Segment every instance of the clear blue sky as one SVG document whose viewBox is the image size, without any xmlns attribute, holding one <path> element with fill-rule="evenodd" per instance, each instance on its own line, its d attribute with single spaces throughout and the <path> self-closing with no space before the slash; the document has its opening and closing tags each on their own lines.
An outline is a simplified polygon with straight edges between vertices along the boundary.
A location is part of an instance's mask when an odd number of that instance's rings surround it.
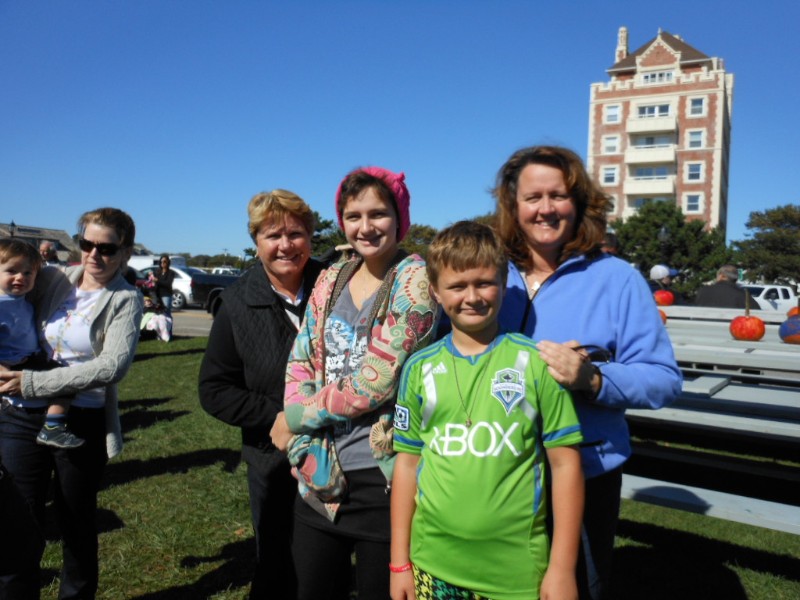
<svg viewBox="0 0 800 600">
<path fill-rule="evenodd" d="M 488 192 L 498 168 L 515 148 L 535 143 L 561 143 L 586 156 L 590 83 L 607 80 L 606 69 L 613 63 L 618 27 L 628 26 L 631 51 L 655 36 L 659 27 L 678 35 L 705 54 L 724 58 L 727 69 L 735 74 L 728 240 L 743 239 L 749 212 L 798 201 L 796 176 L 800 167 L 800 73 L 795 64 L 800 54 L 800 3 L 789 0 L 638 1 L 382 1 L 290 2 L 150 0 L 80 1 L 0 0 L 0 221 L 75 231 L 75 221 L 82 211 L 109 204 L 130 211 L 138 226 L 137 239 L 154 251 L 239 254 L 251 244 L 246 232 L 246 202 L 258 191 L 281 187 L 300 193 L 324 218 L 334 218 L 333 195 L 341 176 L 358 165 L 376 164 L 405 171 L 412 196 L 412 221 L 437 227 L 491 211 L 494 205 Z"/>
</svg>

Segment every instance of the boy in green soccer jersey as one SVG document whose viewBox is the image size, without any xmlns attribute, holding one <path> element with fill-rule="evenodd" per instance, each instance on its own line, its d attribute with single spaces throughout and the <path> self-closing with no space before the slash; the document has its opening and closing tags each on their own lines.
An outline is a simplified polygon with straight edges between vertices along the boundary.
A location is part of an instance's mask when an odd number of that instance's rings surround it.
<svg viewBox="0 0 800 600">
<path fill-rule="evenodd" d="M 452 333 L 409 358 L 402 372 L 395 416 L 394 447 L 398 452 L 392 486 L 391 596 L 393 600 L 458 598 L 504 600 L 576 600 L 575 570 L 583 506 L 583 479 L 577 445 L 583 439 L 570 395 L 550 376 L 531 339 L 521 335 L 500 333 L 497 319 L 505 287 L 507 265 L 502 248 L 489 227 L 463 220 L 440 232 L 429 247 L 427 267 L 432 290 L 452 323 Z M 552 507 L 548 507 L 545 490 L 545 459 L 549 462 L 552 481 Z M 552 545 L 548 538 L 545 519 L 551 509 L 554 523 Z"/>
</svg>

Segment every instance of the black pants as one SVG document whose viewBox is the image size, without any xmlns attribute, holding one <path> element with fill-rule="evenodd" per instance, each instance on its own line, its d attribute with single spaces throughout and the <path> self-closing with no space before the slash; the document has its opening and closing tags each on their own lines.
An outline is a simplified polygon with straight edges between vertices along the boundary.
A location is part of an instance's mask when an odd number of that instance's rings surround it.
<svg viewBox="0 0 800 600">
<path fill-rule="evenodd" d="M 31 508 L 20 493 L 10 475 L 0 463 L 0 541 L 0 578 L 17 573 L 24 573 L 27 569 L 35 571 L 45 547 L 44 537 L 32 514 Z M 39 590 L 26 590 L 24 586 L 16 588 L 13 583 L 6 588 L 0 579 L 0 598 L 39 599 Z"/>
<path fill-rule="evenodd" d="M 60 599 L 94 599 L 98 583 L 98 544 L 95 520 L 99 485 L 107 459 L 105 439 L 104 409 L 83 409 L 73 406 L 70 410 L 70 428 L 77 435 L 85 439 L 86 443 L 78 449 L 62 450 L 36 444 L 36 436 L 44 422 L 44 409 L 30 411 L 6 406 L 0 413 L 0 459 L 13 478 L 20 494 L 29 505 L 40 528 L 44 529 L 46 496 L 51 476 L 55 473 L 54 490 L 54 507 L 63 542 L 63 564 L 59 594 Z M 0 576 L 0 599 L 39 598 L 39 555 L 32 557 L 27 567 L 22 567 L 17 571 Z M 8 544 L 4 537 L 0 544 Z"/>
<path fill-rule="evenodd" d="M 291 552 L 291 539 L 294 501 L 297 494 L 297 482 L 291 475 L 289 462 L 284 454 L 276 450 L 264 452 L 249 446 L 243 446 L 243 458 L 249 467 L 247 472 L 251 512 L 257 548 L 256 564 L 249 597 L 253 600 L 268 599 L 293 599 L 295 595 L 295 578 Z"/>
<path fill-rule="evenodd" d="M 612 471 L 585 481 L 585 506 L 577 571 L 579 594 L 580 600 L 604 600 L 609 597 L 614 541 L 619 515 L 622 478 L 622 466 Z"/>
<path fill-rule="evenodd" d="M 386 600 L 389 596 L 390 525 L 389 520 L 389 496 L 386 492 L 386 479 L 378 468 L 346 472 L 349 490 L 347 499 L 342 503 L 335 524 L 317 513 L 298 497 L 295 512 L 295 528 L 292 547 L 298 578 L 298 600 L 347 600 L 350 596 L 352 566 L 351 555 L 355 552 L 356 559 L 355 572 L 359 600 Z"/>
</svg>

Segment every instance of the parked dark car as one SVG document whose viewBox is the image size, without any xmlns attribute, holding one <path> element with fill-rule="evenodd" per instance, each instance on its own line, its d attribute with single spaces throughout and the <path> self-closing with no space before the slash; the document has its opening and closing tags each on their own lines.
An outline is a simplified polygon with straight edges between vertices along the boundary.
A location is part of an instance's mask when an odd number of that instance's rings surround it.
<svg viewBox="0 0 800 600">
<path fill-rule="evenodd" d="M 192 274 L 191 286 L 193 299 L 210 313 L 215 316 L 219 306 L 219 297 L 223 290 L 238 279 L 238 275 L 233 275 L 211 274 L 202 272 Z"/>
</svg>

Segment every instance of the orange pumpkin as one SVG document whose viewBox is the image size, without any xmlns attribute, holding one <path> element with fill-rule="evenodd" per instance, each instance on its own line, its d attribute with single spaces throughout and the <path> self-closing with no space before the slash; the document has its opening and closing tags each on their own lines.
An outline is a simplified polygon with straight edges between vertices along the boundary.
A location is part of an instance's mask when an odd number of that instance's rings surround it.
<svg viewBox="0 0 800 600">
<path fill-rule="evenodd" d="M 750 295 L 746 290 L 746 302 L 745 315 L 734 318 L 729 325 L 730 332 L 734 339 L 746 341 L 757 341 L 764 337 L 766 328 L 763 320 L 755 316 L 750 316 Z"/>
<path fill-rule="evenodd" d="M 665 312 L 663 310 L 659 309 L 658 310 L 659 314 L 661 318 L 663 324 L 666 324 L 667 320 L 667 316 Z"/>
<path fill-rule="evenodd" d="M 729 327 L 730 332 L 734 339 L 746 341 L 757 341 L 764 337 L 765 331 L 765 324 L 760 318 L 753 316 L 739 316 L 732 320 Z"/>
<path fill-rule="evenodd" d="M 670 306 L 674 304 L 675 297 L 673 293 L 667 290 L 658 290 L 654 292 L 654 297 L 655 301 L 658 306 Z"/>
</svg>

